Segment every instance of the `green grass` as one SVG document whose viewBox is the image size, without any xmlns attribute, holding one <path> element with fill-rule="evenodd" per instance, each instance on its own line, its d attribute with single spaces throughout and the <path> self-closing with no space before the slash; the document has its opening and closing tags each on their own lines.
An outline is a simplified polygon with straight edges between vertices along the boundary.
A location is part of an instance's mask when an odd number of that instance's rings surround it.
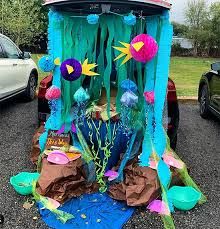
<svg viewBox="0 0 220 229">
<path fill-rule="evenodd" d="M 175 82 L 178 96 L 197 96 L 198 87 L 200 78 L 203 73 L 210 70 L 210 64 L 217 60 L 216 59 L 208 58 L 203 58 L 183 57 L 172 57 L 171 59 L 170 78 Z"/>
<path fill-rule="evenodd" d="M 210 70 L 210 64 L 216 60 L 217 59 L 207 58 L 203 58 L 183 57 L 172 57 L 171 59 L 170 78 L 175 82 L 178 96 L 197 96 L 197 93 L 199 81 L 202 74 L 203 73 Z M 32 56 L 33 60 L 37 63 L 39 59 L 43 54 L 32 54 Z M 43 78 L 49 74 L 45 73 L 39 70 L 39 83 L 42 78 Z"/>
</svg>

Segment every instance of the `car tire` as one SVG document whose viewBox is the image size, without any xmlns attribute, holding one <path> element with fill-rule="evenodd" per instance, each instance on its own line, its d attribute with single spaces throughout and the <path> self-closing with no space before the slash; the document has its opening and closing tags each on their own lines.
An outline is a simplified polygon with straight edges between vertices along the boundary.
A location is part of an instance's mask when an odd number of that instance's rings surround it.
<svg viewBox="0 0 220 229">
<path fill-rule="evenodd" d="M 35 97 L 37 88 L 37 80 L 36 76 L 32 73 L 31 72 L 29 79 L 27 87 L 25 93 L 25 97 L 26 101 L 33 101 Z"/>
<path fill-rule="evenodd" d="M 204 85 L 201 90 L 199 102 L 200 104 L 200 116 L 205 119 L 209 117 L 210 113 L 209 108 L 209 97 L 208 86 L 206 85 Z"/>
<path fill-rule="evenodd" d="M 176 135 L 172 140 L 170 143 L 170 147 L 173 148 L 171 149 L 175 151 L 176 150 L 177 140 L 177 133 Z"/>
</svg>

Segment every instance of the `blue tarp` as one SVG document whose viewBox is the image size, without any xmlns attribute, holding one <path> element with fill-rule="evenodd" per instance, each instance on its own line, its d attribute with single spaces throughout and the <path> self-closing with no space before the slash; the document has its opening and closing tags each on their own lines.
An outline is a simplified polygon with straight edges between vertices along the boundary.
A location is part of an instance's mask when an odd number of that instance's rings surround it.
<svg viewBox="0 0 220 229">
<path fill-rule="evenodd" d="M 59 229 L 116 229 L 120 229 L 127 222 L 134 212 L 135 208 L 129 207 L 123 202 L 116 201 L 111 198 L 106 194 L 96 193 L 92 194 L 87 194 L 82 196 L 78 198 L 74 198 L 65 203 L 65 204 L 58 209 L 70 213 L 76 217 L 66 222 L 66 224 L 62 224 L 59 220 L 57 220 L 55 215 L 48 210 L 44 209 L 41 209 L 41 203 L 38 204 L 39 210 L 43 220 L 50 228 Z"/>
</svg>

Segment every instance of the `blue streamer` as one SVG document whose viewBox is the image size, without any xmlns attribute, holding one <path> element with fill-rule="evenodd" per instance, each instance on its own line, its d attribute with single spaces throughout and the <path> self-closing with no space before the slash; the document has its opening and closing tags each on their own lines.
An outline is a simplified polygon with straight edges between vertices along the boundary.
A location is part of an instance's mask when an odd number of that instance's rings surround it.
<svg viewBox="0 0 220 229">
<path fill-rule="evenodd" d="M 54 59 L 58 58 L 62 59 L 62 28 L 63 16 L 59 13 L 55 11 L 50 10 L 48 14 L 49 18 L 48 37 L 49 42 L 48 45 L 49 53 Z M 61 112 L 62 108 L 62 104 L 61 99 L 57 99 L 57 106 L 55 111 L 51 110 L 51 114 L 49 118 L 46 123 L 45 128 L 48 129 L 59 130 L 62 125 Z M 58 86 L 56 87 L 61 88 L 61 78 L 59 66 L 56 66 L 53 72 L 53 85 Z"/>
<path fill-rule="evenodd" d="M 153 124 L 154 118 L 154 110 L 152 106 L 153 105 L 148 105 L 145 100 L 145 102 L 146 124 L 146 129 L 145 131 L 144 138 L 142 146 L 142 152 L 139 159 L 140 159 L 140 165 L 143 166 L 149 166 L 149 158 L 151 154 L 153 151 L 153 143 L 152 145 L 154 134 L 154 128 Z M 145 70 L 146 74 L 145 91 L 153 91 L 154 89 L 154 83 L 156 58 L 155 58 L 146 64 L 146 68 Z M 157 32 L 159 20 L 159 16 L 151 16 L 147 18 L 146 22 L 147 26 L 147 33 L 156 39 Z"/>
<path fill-rule="evenodd" d="M 170 58 L 172 39 L 173 31 L 172 26 L 169 21 L 168 17 L 169 19 L 167 10 L 161 17 L 161 33 L 159 46 L 157 66 L 156 71 L 155 92 L 155 101 L 154 112 L 155 122 L 154 143 L 155 151 L 156 151 L 159 157 L 161 157 L 164 153 L 166 146 L 166 135 L 163 126 L 163 110 L 166 96 L 166 92 L 167 88 L 169 72 Z"/>
<path fill-rule="evenodd" d="M 165 187 L 167 190 L 169 185 L 170 184 L 171 178 L 171 173 L 169 168 L 166 163 L 162 160 L 160 160 L 158 164 L 157 170 L 158 172 L 158 176 L 160 181 L 164 188 Z"/>
</svg>

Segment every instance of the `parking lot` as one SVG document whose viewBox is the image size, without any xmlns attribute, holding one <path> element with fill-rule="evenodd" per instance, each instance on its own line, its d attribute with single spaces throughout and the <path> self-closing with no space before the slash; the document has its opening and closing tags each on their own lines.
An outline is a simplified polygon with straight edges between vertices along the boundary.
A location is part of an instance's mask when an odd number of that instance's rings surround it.
<svg viewBox="0 0 220 229">
<path fill-rule="evenodd" d="M 208 202 L 202 206 L 198 206 L 192 210 L 186 213 L 177 211 L 174 215 L 174 219 L 177 229 L 191 228 L 202 229 L 220 228 L 219 218 L 220 214 L 219 202 L 220 196 L 220 123 L 217 119 L 204 120 L 199 117 L 198 105 L 180 104 L 180 124 L 177 149 L 177 152 L 190 168 L 190 174 L 208 197 Z M 3 228 L 7 229 L 18 228 L 18 229 L 47 228 L 41 220 L 35 207 L 26 211 L 22 206 L 27 197 L 22 197 L 16 194 L 9 183 L 10 176 L 14 175 L 21 171 L 33 171 L 33 167 L 29 160 L 32 136 L 37 126 L 37 101 L 30 103 L 23 103 L 17 100 L 0 105 L 0 124 L 1 128 L 0 135 L 0 149 L 1 153 L 0 162 L 0 214 L 4 215 L 5 221 Z M 125 226 L 125 228 L 148 228 L 152 229 L 159 228 L 163 228 L 160 217 L 149 213 L 143 208 L 137 210 L 134 216 Z M 37 217 L 37 219 L 32 218 Z"/>
</svg>

